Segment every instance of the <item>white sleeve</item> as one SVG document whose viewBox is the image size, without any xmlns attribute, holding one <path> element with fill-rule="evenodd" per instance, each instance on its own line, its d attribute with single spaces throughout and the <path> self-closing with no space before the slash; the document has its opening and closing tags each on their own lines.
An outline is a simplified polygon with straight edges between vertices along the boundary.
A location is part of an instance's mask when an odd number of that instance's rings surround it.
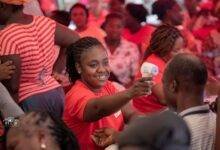
<svg viewBox="0 0 220 150">
<path fill-rule="evenodd" d="M 3 118 L 12 117 L 16 117 L 21 115 L 24 114 L 24 113 L 21 108 L 17 105 L 10 95 L 6 88 L 3 86 L 1 82 L 0 83 L 0 112 L 2 113 L 3 117 Z"/>
<path fill-rule="evenodd" d="M 38 1 L 36 0 L 32 0 L 24 4 L 24 7 L 23 12 L 26 14 L 36 16 L 44 16 L 44 15 L 40 7 L 40 5 Z"/>
</svg>

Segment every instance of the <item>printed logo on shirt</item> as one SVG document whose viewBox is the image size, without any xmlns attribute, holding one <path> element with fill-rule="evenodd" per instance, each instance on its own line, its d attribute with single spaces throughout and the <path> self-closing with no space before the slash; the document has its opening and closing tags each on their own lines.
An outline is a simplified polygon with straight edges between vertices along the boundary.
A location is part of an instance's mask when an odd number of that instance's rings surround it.
<svg viewBox="0 0 220 150">
<path fill-rule="evenodd" d="M 119 112 L 114 113 L 114 115 L 117 119 L 121 114 L 121 110 L 117 111 Z"/>
</svg>

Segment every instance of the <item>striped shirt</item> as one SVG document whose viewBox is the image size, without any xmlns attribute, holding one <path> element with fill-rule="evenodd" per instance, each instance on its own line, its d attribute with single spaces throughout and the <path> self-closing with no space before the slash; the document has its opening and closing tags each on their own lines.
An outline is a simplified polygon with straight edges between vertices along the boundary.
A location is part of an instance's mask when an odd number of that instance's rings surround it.
<svg viewBox="0 0 220 150">
<path fill-rule="evenodd" d="M 52 72 L 53 66 L 56 60 L 55 42 L 54 41 L 55 37 L 55 33 L 56 23 L 52 20 L 43 16 L 34 16 L 33 21 L 29 24 L 22 24 L 14 23 L 6 27 L 0 31 L 0 55 L 7 55 L 18 54 L 21 59 L 21 72 L 19 90 L 19 102 L 33 95 L 40 93 L 45 92 L 60 86 L 58 82 L 51 76 Z"/>
<path fill-rule="evenodd" d="M 190 108 L 181 112 L 179 115 L 183 117 L 189 127 L 189 128 L 191 132 L 191 144 L 192 150 L 210 150 L 214 149 L 215 136 L 216 130 L 216 114 L 215 114 L 209 110 L 209 106 L 207 105 L 201 105 L 203 106 L 198 106 Z"/>
</svg>

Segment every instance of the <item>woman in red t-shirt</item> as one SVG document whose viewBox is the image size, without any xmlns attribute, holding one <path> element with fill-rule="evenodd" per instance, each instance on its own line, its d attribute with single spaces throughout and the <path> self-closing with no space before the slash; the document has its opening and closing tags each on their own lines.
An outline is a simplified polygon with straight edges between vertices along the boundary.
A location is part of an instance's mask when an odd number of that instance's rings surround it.
<svg viewBox="0 0 220 150">
<path fill-rule="evenodd" d="M 182 50 L 184 46 L 184 40 L 179 30 L 176 28 L 170 25 L 163 25 L 161 26 L 160 26 L 153 32 L 152 37 L 150 41 L 150 44 L 145 53 L 144 59 L 143 63 L 147 62 L 154 65 L 158 68 L 158 74 L 153 77 L 154 84 L 152 88 L 152 93 L 151 95 L 147 95 L 133 99 L 133 104 L 135 108 L 139 111 L 143 113 L 150 113 L 155 112 L 160 110 L 164 107 L 166 103 L 164 99 L 164 96 L 162 88 L 162 77 L 166 64 L 170 59 L 172 56 L 182 51 Z M 137 75 L 137 79 L 138 78 L 142 77 L 140 71 Z"/>
<path fill-rule="evenodd" d="M 105 49 L 102 45 L 97 39 L 90 37 L 85 37 L 72 44 L 67 50 L 67 71 L 71 80 L 74 84 L 69 92 L 67 93 L 66 98 L 64 110 L 64 114 L 63 118 L 68 127 L 75 133 L 78 139 L 81 149 L 83 150 L 104 149 L 96 146 L 93 142 L 91 137 L 94 132 L 98 129 L 107 127 L 112 128 L 118 131 L 122 130 L 124 122 L 129 121 L 133 117 L 135 113 L 126 105 L 132 98 L 143 95 L 147 94 L 151 86 L 152 82 L 149 82 L 150 78 L 143 78 L 135 82 L 132 87 L 122 92 L 118 92 L 114 85 L 108 80 L 110 72 L 107 53 Z"/>
</svg>

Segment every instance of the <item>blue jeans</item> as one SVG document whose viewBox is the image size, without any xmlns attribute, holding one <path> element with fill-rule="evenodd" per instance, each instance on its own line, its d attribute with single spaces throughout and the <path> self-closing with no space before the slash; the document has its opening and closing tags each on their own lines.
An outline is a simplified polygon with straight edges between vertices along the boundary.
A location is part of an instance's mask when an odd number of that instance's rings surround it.
<svg viewBox="0 0 220 150">
<path fill-rule="evenodd" d="M 62 87 L 58 87 L 58 88 L 53 89 L 46 92 L 41 93 L 31 96 L 24 100 L 19 104 L 20 106 L 24 111 L 24 112 L 35 111 L 45 111 L 49 113 L 54 116 L 61 118 L 63 113 L 64 103 L 65 95 Z"/>
</svg>

